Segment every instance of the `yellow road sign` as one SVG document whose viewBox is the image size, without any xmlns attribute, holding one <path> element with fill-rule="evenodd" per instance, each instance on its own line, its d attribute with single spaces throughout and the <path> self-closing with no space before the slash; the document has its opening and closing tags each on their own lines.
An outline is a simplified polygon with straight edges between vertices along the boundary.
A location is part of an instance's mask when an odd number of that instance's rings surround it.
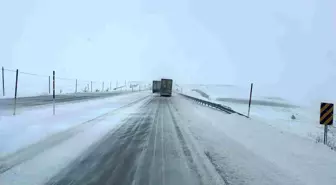
<svg viewBox="0 0 336 185">
<path fill-rule="evenodd" d="M 334 105 L 330 103 L 323 103 L 322 101 L 320 111 L 320 124 L 328 125 L 332 125 L 333 123 L 333 113 Z"/>
</svg>

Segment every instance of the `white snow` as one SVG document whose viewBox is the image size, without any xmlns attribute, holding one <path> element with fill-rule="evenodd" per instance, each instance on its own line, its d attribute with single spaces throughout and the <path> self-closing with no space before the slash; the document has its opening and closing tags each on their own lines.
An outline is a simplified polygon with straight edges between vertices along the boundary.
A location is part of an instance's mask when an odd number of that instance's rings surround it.
<svg viewBox="0 0 336 185">
<path fill-rule="evenodd" d="M 81 124 L 86 121 L 108 112 L 109 112 L 139 99 L 149 95 L 149 92 L 138 92 L 97 100 L 93 100 L 69 104 L 56 105 L 56 115 L 53 115 L 52 107 L 51 105 L 34 108 L 30 110 L 26 110 L 18 115 L 16 116 L 0 116 L 0 158 L 14 152 L 23 147 L 36 142 L 53 134 L 63 131 Z"/>
<path fill-rule="evenodd" d="M 218 174 L 231 184 L 265 185 L 272 184 L 278 184 L 313 185 L 317 184 L 332 185 L 336 183 L 336 175 L 333 170 L 336 163 L 336 152 L 321 144 L 304 137 L 283 130 L 272 124 L 266 124 L 257 119 L 249 119 L 233 114 L 228 114 L 205 107 L 178 96 L 172 96 L 172 106 L 176 109 L 178 121 L 185 131 L 189 139 L 197 149 L 198 154 L 204 152 L 204 160 L 209 160 L 214 166 Z M 131 113 L 136 112 L 138 107 L 144 103 L 146 99 L 132 106 L 104 116 L 90 124 L 81 124 L 81 119 L 86 120 L 116 109 L 116 105 L 122 106 L 134 100 L 147 96 L 149 92 L 140 92 L 107 99 L 90 101 L 90 105 L 85 106 L 85 102 L 77 105 L 68 105 L 62 112 L 58 112 L 60 116 L 56 115 L 54 120 L 48 123 L 41 122 L 42 118 L 27 117 L 27 111 L 20 115 L 22 119 L 26 116 L 28 123 L 14 123 L 12 127 L 9 121 L 4 128 L 8 130 L 21 129 L 7 136 L 1 135 L 1 142 L 8 137 L 9 143 L 20 148 L 28 143 L 21 144 L 23 140 L 34 142 L 41 140 L 47 149 L 30 158 L 22 152 L 17 158 L 2 158 L 2 165 L 14 163 L 19 161 L 20 165 L 15 166 L 1 175 L 0 184 L 12 185 L 33 184 L 42 184 L 52 177 L 65 167 L 73 160 L 80 155 L 92 144 L 98 141 L 110 131 L 120 125 L 121 121 Z M 47 146 L 48 142 L 46 138 L 48 134 L 42 135 L 44 131 L 56 133 L 73 128 L 80 128 L 78 132 L 68 137 L 64 135 L 65 140 L 53 146 Z M 21 138 L 21 142 L 11 141 L 14 137 L 19 137 L 20 132 L 25 133 Z M 1 149 L 9 153 L 16 150 L 7 145 L 7 148 Z M 32 110 L 30 114 L 37 113 L 44 110 Z M 34 135 L 38 135 L 35 141 L 29 139 Z M 47 138 L 60 139 L 54 135 Z M 35 145 L 29 148 L 41 149 Z M 34 124 L 38 129 L 30 129 Z M 5 117 L 9 120 L 17 117 Z M 33 123 L 33 120 L 40 120 L 40 122 Z M 45 119 L 54 117 L 46 115 Z M 70 106 L 77 109 L 71 111 Z M 27 159 L 21 161 L 19 157 Z M 34 133 L 32 130 L 40 131 Z M 83 125 L 83 127 L 74 127 Z"/>
<path fill-rule="evenodd" d="M 83 130 L 83 132 L 79 133 L 71 138 L 49 149 L 42 152 L 30 159 L 2 174 L 1 173 L 0 184 L 12 185 L 39 184 L 43 184 L 65 167 L 72 161 L 82 154 L 89 146 L 98 141 L 104 136 L 118 127 L 129 114 L 136 112 L 139 107 L 148 99 L 144 99 L 144 100 L 124 109 L 120 109 L 114 114 L 107 115 L 97 121 L 97 123 L 89 126 Z"/>
<path fill-rule="evenodd" d="M 271 97 L 261 93 L 260 90 L 253 93 L 250 114 L 250 118 L 277 128 L 283 131 L 289 132 L 297 135 L 315 140 L 315 135 L 318 135 L 323 132 L 323 127 L 319 123 L 319 104 L 314 104 L 314 107 L 308 106 L 300 106 L 296 105 L 282 97 Z M 198 89 L 204 92 L 210 96 L 210 101 L 225 105 L 230 107 L 236 111 L 247 115 L 248 113 L 249 88 L 245 87 L 246 88 L 241 87 L 224 85 L 183 85 L 183 93 L 195 97 L 202 99 L 207 100 L 198 93 L 191 90 Z M 270 103 L 279 103 L 297 106 L 298 107 L 285 107 L 262 104 L 263 102 Z M 229 98 L 245 101 L 240 103 L 228 101 L 218 101 L 217 98 Z M 290 119 L 292 115 L 296 116 L 295 120 Z M 253 102 L 253 100 L 263 101 L 261 103 L 257 102 Z"/>
<path fill-rule="evenodd" d="M 188 127 L 204 149 L 204 151 L 215 165 L 221 175 L 227 177 L 231 184 L 295 184 L 315 185 L 317 184 L 332 185 L 336 184 L 336 175 L 335 171 L 336 161 L 336 152 L 331 150 L 326 146 L 320 143 L 316 143 L 309 139 L 287 132 L 283 131 L 277 127 L 271 126 L 263 123 L 258 120 L 244 118 L 242 116 L 226 114 L 222 112 L 213 110 L 207 107 L 202 106 L 187 100 L 175 99 L 174 101 L 183 121 Z"/>
</svg>

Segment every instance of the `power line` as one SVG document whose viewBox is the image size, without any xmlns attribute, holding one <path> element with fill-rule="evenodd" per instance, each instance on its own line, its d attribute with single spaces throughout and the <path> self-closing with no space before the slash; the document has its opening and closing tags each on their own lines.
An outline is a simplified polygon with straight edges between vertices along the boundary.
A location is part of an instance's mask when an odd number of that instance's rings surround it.
<svg viewBox="0 0 336 185">
<path fill-rule="evenodd" d="M 21 72 L 19 71 L 20 74 L 23 74 L 35 76 L 46 77 L 50 77 L 48 75 L 34 74 L 35 73 Z"/>
<path fill-rule="evenodd" d="M 20 74 L 23 74 L 35 76 L 48 77 L 48 75 L 44 75 L 32 73 L 27 72 L 19 71 Z M 14 72 L 16 72 L 16 70 L 10 69 L 8 69 L 4 68 L 5 71 Z"/>
</svg>

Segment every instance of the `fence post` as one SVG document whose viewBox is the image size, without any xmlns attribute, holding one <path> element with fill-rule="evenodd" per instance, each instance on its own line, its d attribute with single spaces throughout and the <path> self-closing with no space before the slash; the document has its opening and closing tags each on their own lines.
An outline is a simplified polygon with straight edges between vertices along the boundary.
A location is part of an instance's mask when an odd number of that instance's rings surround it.
<svg viewBox="0 0 336 185">
<path fill-rule="evenodd" d="M 77 82 L 77 78 L 76 80 L 75 93 L 77 93 L 77 87 L 78 83 Z"/>
<path fill-rule="evenodd" d="M 55 71 L 53 71 L 53 115 L 55 115 Z"/>
<path fill-rule="evenodd" d="M 2 90 L 3 96 L 5 96 L 5 86 L 4 73 L 4 67 L 2 67 L 2 88 L 3 92 Z"/>
<path fill-rule="evenodd" d="M 248 113 L 248 117 L 250 117 L 250 111 L 251 103 L 252 93 L 253 87 L 253 83 L 251 83 L 250 96 L 249 102 Z"/>
<path fill-rule="evenodd" d="M 104 82 L 102 82 L 102 92 L 104 92 Z"/>
<path fill-rule="evenodd" d="M 91 82 L 91 93 L 92 91 L 92 80 Z"/>
<path fill-rule="evenodd" d="M 49 95 L 51 93 L 51 89 L 50 76 L 49 77 Z"/>
<path fill-rule="evenodd" d="M 16 71 L 16 76 L 15 89 L 14 104 L 14 111 L 13 115 L 16 115 L 16 110 L 17 96 L 18 81 L 18 68 Z"/>
</svg>

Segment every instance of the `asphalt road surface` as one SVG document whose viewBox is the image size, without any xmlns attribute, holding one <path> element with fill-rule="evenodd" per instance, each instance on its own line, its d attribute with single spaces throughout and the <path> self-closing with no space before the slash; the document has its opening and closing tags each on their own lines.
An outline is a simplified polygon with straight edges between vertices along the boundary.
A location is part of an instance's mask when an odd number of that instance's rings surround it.
<svg viewBox="0 0 336 185">
<path fill-rule="evenodd" d="M 109 93 L 82 93 L 74 94 L 56 95 L 55 98 L 55 103 L 61 103 L 79 101 L 92 99 L 103 98 L 119 95 L 119 94 L 128 93 L 126 92 L 113 92 Z M 43 96 L 25 97 L 21 97 L 17 98 L 17 108 L 29 107 L 33 106 L 44 105 L 53 103 L 53 96 L 51 95 L 41 95 Z M 14 98 L 7 98 L 3 99 L 0 99 L 0 110 L 12 109 L 14 106 Z"/>
<path fill-rule="evenodd" d="M 119 128 L 107 135 L 99 142 L 90 148 L 79 158 L 73 162 L 65 169 L 51 179 L 47 184 L 50 185 L 151 185 L 180 185 L 215 184 L 225 184 L 224 180 L 219 177 L 211 167 L 207 163 L 200 159 L 203 154 L 199 154 L 196 148 L 190 140 L 178 118 L 177 113 L 171 100 L 172 97 L 164 97 L 154 96 L 142 106 L 138 112 L 130 115 Z"/>
</svg>

